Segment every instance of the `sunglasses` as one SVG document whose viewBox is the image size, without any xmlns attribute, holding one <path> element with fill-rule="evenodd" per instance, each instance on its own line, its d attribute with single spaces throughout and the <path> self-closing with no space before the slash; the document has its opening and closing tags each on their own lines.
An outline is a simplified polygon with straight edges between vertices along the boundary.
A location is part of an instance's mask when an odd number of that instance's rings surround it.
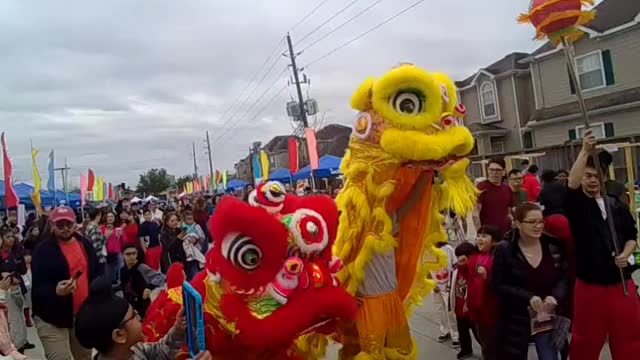
<svg viewBox="0 0 640 360">
<path fill-rule="evenodd" d="M 75 223 L 68 221 L 59 221 L 55 223 L 54 222 L 55 227 L 62 230 L 62 229 L 71 228 L 75 226 Z"/>
</svg>

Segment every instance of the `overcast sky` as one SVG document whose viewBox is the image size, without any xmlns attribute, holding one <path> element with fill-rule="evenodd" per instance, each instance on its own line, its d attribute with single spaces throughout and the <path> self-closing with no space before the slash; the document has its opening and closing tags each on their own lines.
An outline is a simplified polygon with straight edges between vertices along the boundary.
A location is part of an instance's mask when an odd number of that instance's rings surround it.
<svg viewBox="0 0 640 360">
<path fill-rule="evenodd" d="M 5 131 L 15 167 L 15 180 L 30 182 L 29 138 L 40 151 L 39 166 L 45 182 L 48 151 L 55 149 L 59 166 L 68 157 L 73 184 L 90 167 L 109 181 L 135 186 L 139 174 L 152 167 L 163 167 L 177 176 L 193 173 L 192 141 L 196 141 L 197 161 L 201 172 L 209 171 L 202 140 L 207 129 L 212 133 L 214 167 L 232 170 L 235 162 L 246 155 L 252 141 L 265 142 L 274 136 L 292 134 L 292 127 L 285 111 L 285 104 L 295 92 L 294 87 L 277 94 L 286 85 L 287 75 L 283 74 L 287 60 L 283 56 L 259 87 L 251 86 L 232 111 L 228 110 L 286 32 L 322 0 L 223 1 L 219 0 L 154 0 L 64 1 L 2 0 L 0 5 L 0 130 Z M 355 42 L 305 69 L 312 86 L 303 90 L 317 100 L 327 123 L 350 124 L 354 114 L 349 107 L 349 96 L 364 78 L 382 74 L 401 61 L 410 61 L 428 69 L 447 72 L 459 81 L 513 51 L 531 51 L 542 44 L 533 41 L 533 28 L 515 22 L 516 16 L 527 8 L 529 0 L 427 0 L 408 12 Z M 410 5 L 417 0 L 384 0 L 355 20 L 303 52 L 297 60 L 302 67 Z M 328 0 L 308 19 L 293 29 L 292 36 L 296 48 L 301 49 L 376 1 L 361 0 L 300 44 L 295 43 L 352 0 Z M 266 91 L 265 97 L 249 112 L 245 111 Z M 285 43 L 277 45 L 284 51 Z"/>
</svg>

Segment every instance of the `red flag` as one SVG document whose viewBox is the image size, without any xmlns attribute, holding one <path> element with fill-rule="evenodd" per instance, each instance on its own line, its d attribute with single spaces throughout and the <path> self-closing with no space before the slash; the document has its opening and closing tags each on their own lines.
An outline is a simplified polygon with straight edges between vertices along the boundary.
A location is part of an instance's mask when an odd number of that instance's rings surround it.
<svg viewBox="0 0 640 360">
<path fill-rule="evenodd" d="M 114 199 L 114 195 L 113 188 L 111 183 L 109 183 L 108 186 L 108 198 L 109 200 L 113 200 Z"/>
<path fill-rule="evenodd" d="M 318 169 L 319 165 L 319 160 L 317 150 L 317 142 L 315 132 L 313 128 L 306 128 L 305 133 L 307 142 L 309 158 L 311 169 L 314 170 Z"/>
<path fill-rule="evenodd" d="M 5 191 L 5 205 L 7 209 L 10 208 L 17 207 L 19 203 L 19 199 L 13 187 L 12 180 L 12 173 L 13 169 L 11 161 L 9 156 L 7 147 L 5 139 L 5 135 L 3 131 L 1 137 L 1 142 L 3 153 L 3 167 L 4 171 Z"/>
<path fill-rule="evenodd" d="M 296 138 L 291 136 L 288 140 L 289 163 L 289 167 L 291 174 L 296 173 L 299 169 L 298 146 L 298 142 Z"/>
<path fill-rule="evenodd" d="M 88 173 L 87 192 L 92 192 L 94 188 L 95 182 L 95 175 L 92 169 L 90 169 L 89 168 Z"/>
</svg>

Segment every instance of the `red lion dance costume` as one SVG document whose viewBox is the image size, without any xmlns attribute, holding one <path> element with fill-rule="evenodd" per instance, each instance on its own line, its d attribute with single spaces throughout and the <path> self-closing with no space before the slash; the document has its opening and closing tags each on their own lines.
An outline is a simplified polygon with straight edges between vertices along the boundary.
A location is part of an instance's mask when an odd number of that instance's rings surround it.
<svg viewBox="0 0 640 360">
<path fill-rule="evenodd" d="M 207 255 L 206 269 L 197 275 L 191 283 L 203 296 L 207 348 L 212 352 L 214 359 L 226 360 L 261 359 L 304 359 L 324 355 L 316 349 L 326 346 L 325 335 L 333 334 L 339 321 L 349 321 L 354 319 L 357 308 L 354 298 L 340 286 L 335 276 L 342 263 L 330 254 L 337 230 L 338 213 L 335 203 L 327 196 L 298 197 L 284 194 L 282 185 L 275 182 L 268 182 L 259 186 L 251 196 L 250 205 L 232 197 L 224 197 L 209 224 L 215 246 Z M 182 282 L 185 276 L 173 266 L 168 277 L 168 289 L 151 305 L 142 329 L 149 341 L 159 340 L 170 329 L 182 304 Z M 189 357 L 186 351 L 177 357 L 184 360 Z"/>
</svg>

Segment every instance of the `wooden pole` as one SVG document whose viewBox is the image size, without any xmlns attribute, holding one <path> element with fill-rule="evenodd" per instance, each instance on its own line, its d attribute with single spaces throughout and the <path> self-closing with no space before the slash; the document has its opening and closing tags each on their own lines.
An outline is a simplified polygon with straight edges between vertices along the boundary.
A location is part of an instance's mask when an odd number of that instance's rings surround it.
<svg viewBox="0 0 640 360">
<path fill-rule="evenodd" d="M 573 46 L 563 35 L 562 42 L 569 69 L 570 80 L 572 81 L 576 91 L 575 91 L 583 118 L 585 135 L 590 126 L 588 112 L 584 99 L 580 83 L 578 80 Z M 595 167 L 598 172 L 598 176 L 600 183 L 600 192 L 604 203 L 607 216 L 607 222 L 615 256 L 619 256 L 621 252 L 615 227 L 613 220 L 613 216 L 610 203 L 605 186 L 603 170 L 601 166 L 597 152 L 594 152 L 593 157 Z M 629 293 L 624 275 L 623 269 L 619 268 L 624 293 L 627 297 Z"/>
<path fill-rule="evenodd" d="M 635 196 L 635 180 L 634 167 L 633 150 L 631 146 L 625 146 L 624 149 L 625 159 L 627 174 L 628 190 L 630 199 L 629 206 L 631 210 L 633 216 L 637 218 L 636 208 L 637 206 Z"/>
</svg>

